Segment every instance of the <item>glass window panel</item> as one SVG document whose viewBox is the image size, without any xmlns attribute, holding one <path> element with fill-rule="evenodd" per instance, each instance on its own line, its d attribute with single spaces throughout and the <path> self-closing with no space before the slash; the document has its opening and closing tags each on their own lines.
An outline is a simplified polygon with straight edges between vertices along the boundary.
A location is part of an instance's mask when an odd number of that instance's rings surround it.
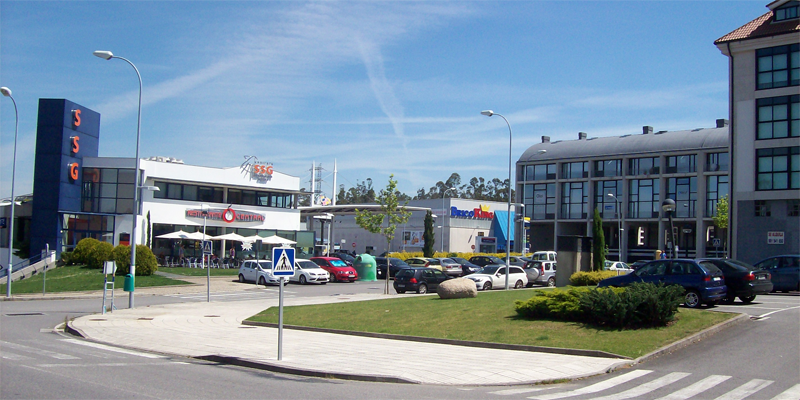
<svg viewBox="0 0 800 400">
<path fill-rule="evenodd" d="M 222 188 L 214 188 L 213 202 L 222 203 L 223 201 L 224 196 L 223 192 L 224 193 Z"/>
<path fill-rule="evenodd" d="M 127 198 L 132 199 L 134 195 L 134 184 L 118 184 L 117 187 L 117 196 L 115 197 L 122 198 Z"/>
<path fill-rule="evenodd" d="M 762 89 L 771 87 L 772 78 L 772 74 L 771 72 L 768 72 L 764 73 L 759 73 L 757 78 L 758 82 L 758 88 Z"/>
<path fill-rule="evenodd" d="M 771 121 L 772 119 L 772 110 L 773 110 L 771 106 L 763 106 L 758 108 L 758 120 L 761 122 L 767 121 Z"/>
<path fill-rule="evenodd" d="M 242 204 L 247 205 L 256 205 L 256 193 L 253 191 L 242 191 Z"/>
<path fill-rule="evenodd" d="M 132 169 L 120 169 L 118 172 L 118 183 L 126 183 L 135 184 L 135 177 L 134 170 Z"/>
<path fill-rule="evenodd" d="M 773 137 L 772 129 L 773 125 L 771 122 L 764 122 L 758 124 L 758 138 L 761 139 L 769 139 Z"/>
<path fill-rule="evenodd" d="M 759 174 L 757 180 L 758 178 L 758 189 L 761 190 L 768 190 L 772 188 L 772 175 L 770 174 Z"/>
<path fill-rule="evenodd" d="M 772 68 L 773 70 L 782 69 L 786 69 L 787 67 L 787 54 L 778 54 L 772 56 Z"/>
<path fill-rule="evenodd" d="M 102 184 L 100 187 L 100 196 L 104 198 L 112 198 L 116 197 L 117 193 L 117 185 L 112 183 L 105 183 L 107 184 Z"/>
<path fill-rule="evenodd" d="M 116 211 L 116 199 L 114 198 L 102 198 L 104 199 L 100 199 L 100 205 L 99 212 L 104 213 L 115 213 Z"/>
<path fill-rule="evenodd" d="M 772 176 L 772 181 L 773 187 L 771 188 L 775 190 L 784 189 L 788 189 L 788 174 L 784 172 L 779 173 L 774 173 Z"/>
<path fill-rule="evenodd" d="M 116 212 L 118 213 L 125 214 L 129 214 L 133 213 L 133 200 L 131 199 L 118 199 L 116 203 Z"/>
<path fill-rule="evenodd" d="M 188 201 L 196 201 L 197 199 L 197 193 L 198 187 L 193 185 L 184 185 L 183 188 L 183 192 L 182 199 Z"/>
<path fill-rule="evenodd" d="M 229 189 L 228 192 L 228 202 L 234 204 L 242 204 L 242 191 L 240 190 Z"/>
<path fill-rule="evenodd" d="M 772 138 L 783 138 L 788 137 L 789 132 L 788 131 L 789 126 L 787 121 L 782 121 L 778 122 L 775 122 L 773 126 L 773 131 Z"/>
<path fill-rule="evenodd" d="M 788 104 L 779 104 L 772 107 L 772 119 L 775 120 L 779 120 L 788 119 Z"/>
<path fill-rule="evenodd" d="M 758 60 L 758 71 L 760 72 L 767 71 L 771 71 L 772 69 L 772 57 L 767 56 L 769 57 L 759 57 Z"/>
<path fill-rule="evenodd" d="M 182 185 L 179 184 L 169 183 L 167 187 L 167 198 L 172 199 L 181 199 L 182 197 Z"/>
<path fill-rule="evenodd" d="M 761 172 L 771 172 L 772 170 L 772 158 L 768 157 L 762 157 L 758 158 L 758 171 Z"/>
<path fill-rule="evenodd" d="M 790 184 L 792 189 L 796 189 L 800 188 L 800 172 L 792 172 L 791 175 L 790 180 Z"/>
<path fill-rule="evenodd" d="M 784 70 L 780 71 L 777 71 L 773 72 L 773 82 L 775 87 L 780 87 L 787 86 L 788 82 L 788 71 Z"/>
<path fill-rule="evenodd" d="M 157 191 L 153 192 L 154 196 L 154 198 L 166 198 L 167 194 L 167 184 L 164 182 L 155 182 L 155 186 L 159 188 L 159 191 Z"/>
<path fill-rule="evenodd" d="M 102 169 L 101 172 L 101 182 L 108 183 L 116 183 L 117 181 L 117 170 L 115 169 Z"/>
<path fill-rule="evenodd" d="M 777 171 L 787 171 L 788 169 L 788 157 L 786 156 L 776 156 L 772 158 L 772 170 Z"/>
</svg>

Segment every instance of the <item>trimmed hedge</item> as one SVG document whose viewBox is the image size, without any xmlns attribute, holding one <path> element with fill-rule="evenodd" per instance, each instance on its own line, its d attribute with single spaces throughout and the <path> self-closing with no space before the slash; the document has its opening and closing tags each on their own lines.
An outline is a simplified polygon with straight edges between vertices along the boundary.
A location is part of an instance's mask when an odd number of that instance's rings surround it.
<svg viewBox="0 0 800 400">
<path fill-rule="evenodd" d="M 83 264 L 90 268 L 101 269 L 105 261 L 111 260 L 111 256 L 113 249 L 113 245 L 106 242 L 102 242 L 92 238 L 84 238 L 78 242 L 73 252 L 68 254 L 62 254 L 62 259 L 65 264 Z"/>
<path fill-rule="evenodd" d="M 515 301 L 515 311 L 522 317 L 534 319 L 552 319 L 579 322 L 600 326 L 623 329 L 633 329 L 665 326 L 674 319 L 677 310 L 683 299 L 684 288 L 676 285 L 656 285 L 649 283 L 635 283 L 625 288 L 604 288 L 574 287 L 544 291 L 537 291 L 533 297 L 526 301 Z"/>
<path fill-rule="evenodd" d="M 570 277 L 570 281 L 571 285 L 576 286 L 596 286 L 601 280 L 612 277 L 617 276 L 617 271 L 580 271 L 575 273 Z"/>
<path fill-rule="evenodd" d="M 442 252 L 435 252 L 432 258 L 458 257 L 463 258 L 468 260 L 472 257 L 477 256 L 495 256 L 503 260 L 505 260 L 506 253 L 470 253 Z M 424 257 L 423 252 L 395 252 L 389 253 L 388 257 L 398 258 L 405 261 L 407 258 Z M 509 255 L 516 256 L 521 256 L 521 253 L 512 253 Z M 531 253 L 527 254 L 531 256 Z"/>
<path fill-rule="evenodd" d="M 153 275 L 158 270 L 157 260 L 150 248 L 144 245 L 136 245 L 136 265 L 135 276 Z M 119 245 L 112 251 L 112 259 L 116 262 L 117 270 L 117 275 L 125 275 L 129 273 L 130 267 L 130 246 L 126 245 Z"/>
</svg>

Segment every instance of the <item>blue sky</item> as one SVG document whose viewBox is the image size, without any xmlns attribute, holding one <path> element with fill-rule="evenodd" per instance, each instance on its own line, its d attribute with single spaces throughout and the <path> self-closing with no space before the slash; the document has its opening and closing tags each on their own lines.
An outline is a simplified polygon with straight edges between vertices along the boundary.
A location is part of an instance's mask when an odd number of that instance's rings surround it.
<svg viewBox="0 0 800 400">
<path fill-rule="evenodd" d="M 338 183 L 349 187 L 369 177 L 381 188 L 393 173 L 402 191 L 412 195 L 457 171 L 465 181 L 474 176 L 503 179 L 508 173 L 508 129 L 501 118 L 480 116 L 480 110 L 491 109 L 507 117 L 513 129 L 513 160 L 546 135 L 555 140 L 574 140 L 580 130 L 592 137 L 641 133 L 643 124 L 659 130 L 680 130 L 714 126 L 715 119 L 728 117 L 727 60 L 712 42 L 767 11 L 766 1 L 612 1 L 414 2 L 128 1 L 0 2 L 0 85 L 11 88 L 20 113 L 15 192 L 31 193 L 38 98 L 65 98 L 101 113 L 101 157 L 134 157 L 138 85 L 133 69 L 122 60 L 103 60 L 92 55 L 93 50 L 107 50 L 133 61 L 144 79 L 140 156 L 171 156 L 190 164 L 221 167 L 238 166 L 248 154 L 273 163 L 277 171 L 300 177 L 307 188 L 312 160 L 326 168 L 324 190 L 330 192 L 334 159 L 338 160 Z M 12 101 L 0 97 L 0 198 L 10 195 L 14 118 Z"/>
</svg>

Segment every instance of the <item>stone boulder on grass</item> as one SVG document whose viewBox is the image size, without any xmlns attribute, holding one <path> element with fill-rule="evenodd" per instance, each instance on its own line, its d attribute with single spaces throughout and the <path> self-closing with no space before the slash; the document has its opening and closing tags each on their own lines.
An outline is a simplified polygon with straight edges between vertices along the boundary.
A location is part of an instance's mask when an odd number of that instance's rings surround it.
<svg viewBox="0 0 800 400">
<path fill-rule="evenodd" d="M 444 281 L 437 287 L 437 293 L 441 299 L 473 298 L 477 296 L 477 289 L 474 281 L 464 278 L 457 278 Z"/>
</svg>

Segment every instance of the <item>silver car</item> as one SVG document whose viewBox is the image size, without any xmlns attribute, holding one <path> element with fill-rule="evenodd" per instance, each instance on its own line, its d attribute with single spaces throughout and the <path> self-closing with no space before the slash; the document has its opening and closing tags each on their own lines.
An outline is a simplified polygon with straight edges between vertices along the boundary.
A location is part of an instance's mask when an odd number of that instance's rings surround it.
<svg viewBox="0 0 800 400">
<path fill-rule="evenodd" d="M 556 283 L 556 277 L 555 279 L 557 263 L 553 261 L 530 261 L 526 266 L 526 274 L 529 269 L 535 269 L 539 271 L 539 275 L 534 281 L 533 283 L 544 284 L 550 287 L 555 287 Z"/>
<path fill-rule="evenodd" d="M 270 284 L 275 285 L 280 285 L 280 278 L 273 275 L 272 270 L 272 262 L 269 260 L 245 260 L 240 267 L 238 276 L 239 282 L 254 282 L 260 285 L 266 285 Z M 284 280 L 284 285 L 288 284 L 288 280 Z"/>
<path fill-rule="evenodd" d="M 462 269 L 461 264 L 449 258 L 437 258 L 441 265 L 441 270 L 449 276 L 455 276 L 457 277 L 462 275 Z"/>
</svg>

